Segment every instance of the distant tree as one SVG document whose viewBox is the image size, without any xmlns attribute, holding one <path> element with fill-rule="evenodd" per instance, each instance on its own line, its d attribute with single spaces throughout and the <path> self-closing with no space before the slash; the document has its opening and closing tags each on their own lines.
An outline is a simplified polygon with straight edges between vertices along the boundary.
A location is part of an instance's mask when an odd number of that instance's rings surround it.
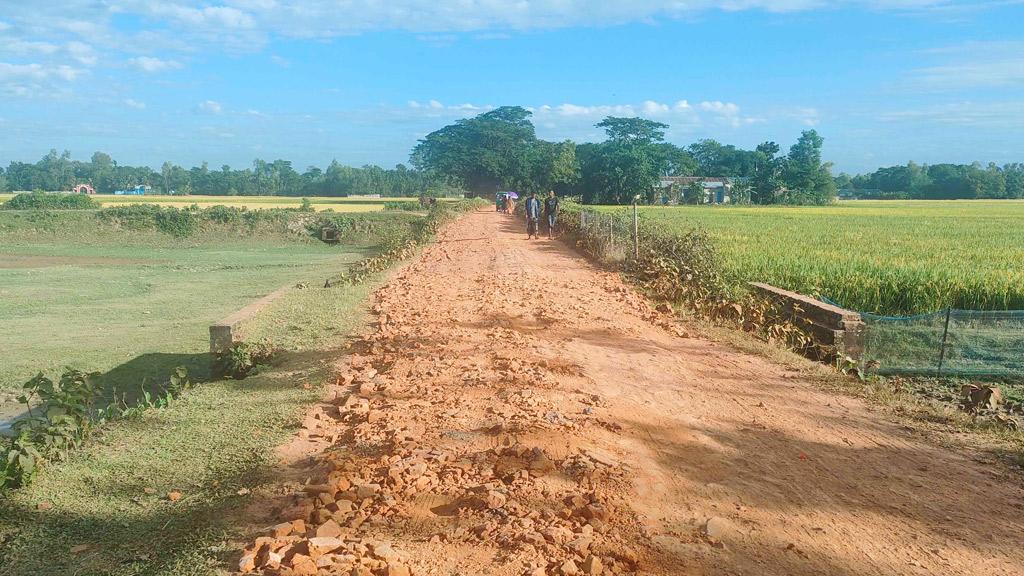
<svg viewBox="0 0 1024 576">
<path fill-rule="evenodd" d="M 751 180 L 750 201 L 756 204 L 771 204 L 779 201 L 779 194 L 783 186 L 782 175 L 784 164 L 784 159 L 777 157 L 781 147 L 774 142 L 765 142 L 757 146 L 754 155 L 754 173 Z"/>
<path fill-rule="evenodd" d="M 1019 163 L 1005 164 L 1002 170 L 1005 182 L 1004 187 L 1005 193 L 1007 198 L 1019 199 L 1024 198 L 1024 164 Z"/>
<path fill-rule="evenodd" d="M 835 183 L 830 173 L 830 164 L 822 162 L 821 153 L 823 138 L 814 130 L 802 131 L 801 137 L 791 148 L 787 157 L 784 172 L 784 179 L 788 188 L 786 200 L 793 203 L 803 203 L 824 204 L 834 200 L 836 193 Z"/>
<path fill-rule="evenodd" d="M 661 176 L 668 172 L 670 163 L 674 158 L 666 154 L 666 147 L 661 144 L 667 125 L 640 118 L 620 118 L 610 117 L 595 125 L 605 129 L 608 138 L 605 142 L 588 147 L 582 157 L 580 163 L 585 190 L 584 201 L 614 204 L 629 204 L 638 193 L 648 203 L 655 201 L 655 186 Z"/>
<path fill-rule="evenodd" d="M 698 181 L 694 181 L 683 189 L 682 197 L 684 204 L 701 204 L 705 203 L 706 197 L 706 193 L 703 184 Z"/>
<path fill-rule="evenodd" d="M 852 178 L 849 174 L 843 172 L 838 175 L 834 177 L 834 182 L 837 189 L 838 190 L 854 189 L 855 187 Z"/>
<path fill-rule="evenodd" d="M 411 161 L 417 168 L 455 179 L 468 189 L 481 192 L 495 191 L 501 187 L 511 187 L 531 182 L 531 162 L 535 156 L 531 150 L 537 141 L 533 126 L 529 119 L 532 113 L 523 108 L 515 106 L 505 106 L 480 115 L 474 118 L 460 120 L 429 134 L 416 145 L 411 156 Z"/>
<path fill-rule="evenodd" d="M 163 194 L 169 194 L 171 190 L 171 186 L 170 182 L 172 170 L 173 165 L 169 161 L 165 161 L 161 167 L 161 176 L 162 182 Z"/>
<path fill-rule="evenodd" d="M 724 145 L 712 139 L 704 139 L 689 145 L 688 152 L 697 164 L 697 175 L 719 177 L 752 177 L 757 159 L 755 152 L 742 150 L 730 145 Z"/>
<path fill-rule="evenodd" d="M 560 195 L 566 195 L 579 178 L 579 167 L 576 157 L 576 145 L 571 141 L 567 140 L 560 143 L 554 143 L 538 140 L 532 148 L 531 168 L 531 177 L 529 181 L 522 184 L 522 189 L 528 192 L 532 191 L 543 193 L 549 190 L 554 190 Z"/>
<path fill-rule="evenodd" d="M 608 117 L 596 124 L 596 127 L 603 128 L 609 140 L 616 143 L 646 145 L 664 141 L 664 132 L 669 126 L 665 124 L 650 120 L 637 117 L 630 118 L 614 117 Z"/>
<path fill-rule="evenodd" d="M 663 142 L 656 144 L 657 153 L 663 157 L 663 161 L 660 163 L 663 169 L 663 176 L 677 176 L 681 177 L 698 175 L 699 167 L 696 161 L 693 157 L 687 150 L 670 143 Z"/>
</svg>

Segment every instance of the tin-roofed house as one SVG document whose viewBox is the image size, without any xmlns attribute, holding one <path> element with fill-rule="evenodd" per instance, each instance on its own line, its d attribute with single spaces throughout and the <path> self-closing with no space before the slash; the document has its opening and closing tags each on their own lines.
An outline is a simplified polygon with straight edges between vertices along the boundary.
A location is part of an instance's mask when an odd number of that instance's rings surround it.
<svg viewBox="0 0 1024 576">
<path fill-rule="evenodd" d="M 672 204 L 685 203 L 687 192 L 693 189 L 695 185 L 699 186 L 703 192 L 702 197 L 695 199 L 696 203 L 709 204 L 722 204 L 730 202 L 733 183 L 729 177 L 710 177 L 698 176 L 676 177 L 670 176 L 660 178 L 655 191 L 655 201 Z"/>
</svg>

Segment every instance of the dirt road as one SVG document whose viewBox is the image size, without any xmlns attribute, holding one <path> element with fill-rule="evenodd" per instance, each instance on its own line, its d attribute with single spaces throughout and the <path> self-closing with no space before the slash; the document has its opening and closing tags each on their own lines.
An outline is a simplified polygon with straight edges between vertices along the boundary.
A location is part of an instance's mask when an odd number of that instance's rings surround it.
<svg viewBox="0 0 1024 576">
<path fill-rule="evenodd" d="M 517 221 L 481 211 L 444 230 L 420 258 L 397 275 L 377 294 L 378 331 L 367 335 L 344 366 L 334 400 L 316 408 L 297 442 L 322 451 L 314 468 L 300 471 L 314 483 L 288 507 L 277 511 L 276 535 L 254 541 L 241 567 L 269 573 L 408 574 L 731 574 L 764 575 L 1024 574 L 1024 493 L 1020 477 L 932 445 L 852 399 L 827 394 L 767 360 L 686 335 L 611 274 L 594 268 L 558 241 L 526 241 Z"/>
</svg>

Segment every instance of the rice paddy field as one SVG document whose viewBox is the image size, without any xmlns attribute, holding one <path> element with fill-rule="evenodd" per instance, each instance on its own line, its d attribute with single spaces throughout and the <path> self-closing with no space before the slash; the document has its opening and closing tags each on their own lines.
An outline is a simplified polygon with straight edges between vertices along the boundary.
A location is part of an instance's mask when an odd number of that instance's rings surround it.
<svg viewBox="0 0 1024 576">
<path fill-rule="evenodd" d="M 196 204 L 201 207 L 207 207 L 217 205 L 250 209 L 299 208 L 302 202 L 302 197 L 262 196 L 174 196 L 152 195 L 140 196 L 96 195 L 92 197 L 104 207 L 117 206 L 129 204 L 148 204 L 181 208 Z M 387 198 L 357 197 L 309 197 L 312 207 L 318 211 L 330 210 L 349 213 L 383 211 L 387 202 L 417 202 L 416 198 L 401 197 Z M 0 194 L 0 204 L 14 195 L 12 194 Z"/>
<path fill-rule="evenodd" d="M 730 282 L 737 287 L 748 281 L 761 281 L 806 294 L 825 297 L 853 310 L 888 315 L 909 315 L 936 311 L 948 307 L 971 310 L 1024 310 L 1024 201 L 847 201 L 823 207 L 688 206 L 642 207 L 640 216 L 679 229 L 704 228 L 716 240 Z"/>
</svg>

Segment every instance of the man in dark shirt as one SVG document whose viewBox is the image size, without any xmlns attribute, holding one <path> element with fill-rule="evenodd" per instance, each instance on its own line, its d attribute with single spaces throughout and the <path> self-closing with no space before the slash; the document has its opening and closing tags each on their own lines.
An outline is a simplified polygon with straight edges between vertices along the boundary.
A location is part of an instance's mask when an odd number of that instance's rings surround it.
<svg viewBox="0 0 1024 576">
<path fill-rule="evenodd" d="M 547 223 L 547 230 L 549 239 L 553 237 L 554 230 L 556 222 L 559 201 L 554 191 L 549 191 L 548 196 L 544 202 L 544 209 L 545 219 Z"/>
<path fill-rule="evenodd" d="M 536 193 L 532 192 L 526 202 L 525 207 L 527 222 L 528 239 L 535 238 L 539 238 L 539 224 L 541 209 L 541 201 L 536 197 Z"/>
</svg>

